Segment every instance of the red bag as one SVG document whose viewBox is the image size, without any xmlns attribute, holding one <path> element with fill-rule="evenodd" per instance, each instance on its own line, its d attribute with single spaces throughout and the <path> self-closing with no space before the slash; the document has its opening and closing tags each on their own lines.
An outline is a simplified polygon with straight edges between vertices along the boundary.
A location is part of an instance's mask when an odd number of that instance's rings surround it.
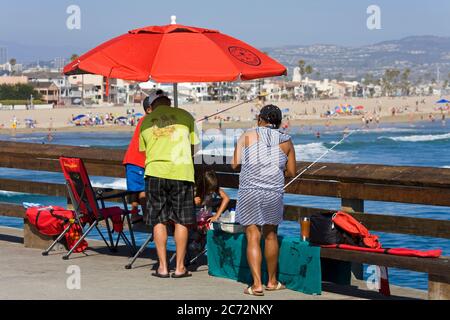
<svg viewBox="0 0 450 320">
<path fill-rule="evenodd" d="M 68 224 L 71 224 L 69 231 L 65 235 L 65 236 L 69 251 L 79 239 L 83 231 L 82 229 L 78 224 L 74 223 L 74 212 L 58 206 L 47 206 L 45 207 L 31 207 L 27 209 L 26 214 L 28 221 L 37 228 L 40 233 L 49 236 L 58 236 L 64 231 Z M 83 251 L 89 246 L 85 239 L 74 251 L 78 253 Z"/>
<path fill-rule="evenodd" d="M 45 207 L 31 207 L 27 209 L 26 214 L 28 221 L 37 228 L 38 231 L 42 234 L 50 236 L 56 236 L 60 234 L 64 231 L 66 225 L 70 220 L 74 218 L 74 212 L 61 207 L 55 206 L 47 206 Z"/>
<path fill-rule="evenodd" d="M 350 215 L 346 213 L 339 211 L 334 215 L 332 220 L 334 224 L 350 236 L 355 243 L 356 244 L 364 247 L 377 249 L 381 247 L 378 236 L 370 234 L 367 228 Z"/>
</svg>

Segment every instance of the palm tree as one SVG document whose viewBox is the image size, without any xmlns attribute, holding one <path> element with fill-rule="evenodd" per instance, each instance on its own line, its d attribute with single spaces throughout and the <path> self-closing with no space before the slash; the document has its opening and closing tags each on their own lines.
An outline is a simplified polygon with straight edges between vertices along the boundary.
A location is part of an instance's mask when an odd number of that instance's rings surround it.
<svg viewBox="0 0 450 320">
<path fill-rule="evenodd" d="M 310 65 L 306 65 L 305 61 L 304 60 L 300 60 L 299 59 L 298 66 L 300 69 L 300 74 L 302 77 L 307 74 L 312 74 L 313 72 L 313 67 Z"/>
<path fill-rule="evenodd" d="M 84 107 L 84 74 L 81 75 L 82 80 L 82 84 L 81 99 L 81 103 Z M 70 60 L 70 61 L 74 61 L 78 59 L 79 59 L 79 55 L 75 53 L 71 55 Z"/>
<path fill-rule="evenodd" d="M 9 63 L 11 66 L 11 74 L 14 74 L 15 72 L 14 67 L 17 63 L 17 60 L 15 58 L 11 58 L 9 61 Z"/>
<path fill-rule="evenodd" d="M 392 96 L 396 87 L 397 79 L 400 74 L 400 71 L 396 69 L 386 69 L 385 72 L 382 83 L 383 88 L 383 92 L 389 96 Z"/>
<path fill-rule="evenodd" d="M 376 82 L 372 73 L 368 72 L 370 73 L 366 73 L 364 76 L 363 84 L 367 86 L 371 84 L 374 84 Z"/>
<path fill-rule="evenodd" d="M 409 95 L 410 88 L 410 84 L 409 79 L 408 81 L 411 71 L 409 68 L 406 68 L 403 72 L 401 76 L 401 87 L 403 95 Z"/>
</svg>

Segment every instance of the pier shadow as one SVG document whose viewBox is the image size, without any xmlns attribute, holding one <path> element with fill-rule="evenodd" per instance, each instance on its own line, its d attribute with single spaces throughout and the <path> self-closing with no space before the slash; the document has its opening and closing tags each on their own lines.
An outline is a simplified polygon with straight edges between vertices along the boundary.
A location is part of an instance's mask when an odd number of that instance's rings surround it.
<svg viewBox="0 0 450 320">
<path fill-rule="evenodd" d="M 70 260 L 74 260 L 87 258 L 97 256 L 104 255 L 114 257 L 122 257 L 130 259 L 132 258 L 129 248 L 124 245 L 118 247 L 118 252 L 112 252 L 106 247 L 90 247 L 86 252 L 82 253 L 75 253 L 70 256 Z M 151 267 L 151 270 L 156 270 L 159 266 L 157 253 L 155 248 L 147 247 L 144 251 L 135 262 L 132 267 L 132 269 L 147 268 Z M 205 255 L 204 255 L 199 258 L 192 264 L 188 264 L 186 260 L 186 266 L 189 271 L 194 272 L 199 271 L 198 269 L 203 266 L 207 266 L 207 259 Z M 174 258 L 169 264 L 169 270 L 175 270 L 176 262 Z M 168 249 L 167 254 L 169 260 L 176 252 Z M 66 252 L 51 252 L 55 255 L 59 254 L 63 255 Z M 128 261 L 124 262 L 128 264 Z"/>
<path fill-rule="evenodd" d="M 353 285 L 340 285 L 332 283 L 326 282 L 322 282 L 322 290 L 325 292 L 343 295 L 356 298 L 374 300 L 423 300 L 419 298 L 415 298 L 400 296 L 392 294 L 388 297 L 383 295 L 377 291 L 371 291 L 367 289 L 362 289 L 357 286 Z"/>
<path fill-rule="evenodd" d="M 24 240 L 22 236 L 16 236 L 12 235 L 0 234 L 0 241 L 10 242 L 14 243 L 23 244 L 24 242 Z"/>
</svg>

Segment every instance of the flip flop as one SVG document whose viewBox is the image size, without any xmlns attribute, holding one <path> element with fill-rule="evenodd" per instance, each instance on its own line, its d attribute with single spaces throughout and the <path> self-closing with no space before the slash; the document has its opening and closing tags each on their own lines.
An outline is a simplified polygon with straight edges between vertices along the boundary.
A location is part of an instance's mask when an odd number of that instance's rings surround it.
<svg viewBox="0 0 450 320">
<path fill-rule="evenodd" d="M 257 291 L 253 290 L 251 286 L 249 287 L 248 288 L 244 290 L 244 294 L 256 296 L 264 296 L 264 293 L 261 291 Z"/>
<path fill-rule="evenodd" d="M 192 277 L 192 274 L 190 273 L 186 270 L 183 274 L 178 275 L 174 272 L 175 273 L 172 273 L 171 277 L 176 279 L 183 278 Z"/>
<path fill-rule="evenodd" d="M 170 278 L 170 275 L 168 274 L 161 274 L 157 271 L 151 274 L 151 275 L 155 277 L 162 278 Z"/>
<path fill-rule="evenodd" d="M 286 286 L 284 285 L 280 282 L 278 282 L 276 287 L 267 287 L 266 285 L 266 290 L 269 291 L 277 291 L 286 289 Z"/>
</svg>

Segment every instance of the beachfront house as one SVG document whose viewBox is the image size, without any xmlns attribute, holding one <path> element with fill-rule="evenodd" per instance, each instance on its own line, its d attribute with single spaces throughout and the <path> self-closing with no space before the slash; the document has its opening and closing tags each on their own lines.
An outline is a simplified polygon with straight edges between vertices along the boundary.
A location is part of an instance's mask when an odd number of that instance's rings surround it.
<svg viewBox="0 0 450 320">
<path fill-rule="evenodd" d="M 58 86 L 53 82 L 35 82 L 37 83 L 32 83 L 33 86 L 36 91 L 40 93 L 42 97 L 41 100 L 46 103 L 49 104 L 56 104 L 59 102 L 60 96 L 60 90 Z"/>
</svg>

